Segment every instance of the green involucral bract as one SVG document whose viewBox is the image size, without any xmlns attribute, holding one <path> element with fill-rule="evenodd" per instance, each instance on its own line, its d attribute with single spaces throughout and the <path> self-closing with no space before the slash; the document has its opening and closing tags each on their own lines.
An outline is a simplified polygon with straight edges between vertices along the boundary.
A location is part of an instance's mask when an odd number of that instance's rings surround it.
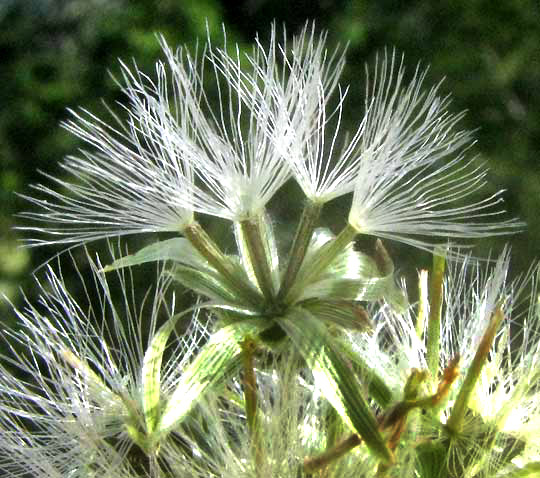
<svg viewBox="0 0 540 478">
<path fill-rule="evenodd" d="M 180 382 L 170 397 L 167 398 L 162 408 L 156 428 L 157 435 L 163 435 L 176 426 L 187 414 L 206 390 L 220 383 L 234 372 L 238 370 L 241 365 L 242 342 L 246 336 L 256 336 L 268 327 L 268 323 L 261 321 L 253 321 L 235 324 L 224 327 L 215 332 L 201 349 L 193 362 L 189 364 L 183 372 Z"/>
<path fill-rule="evenodd" d="M 370 449 L 386 462 L 392 462 L 394 458 L 378 428 L 378 424 L 373 412 L 363 397 L 361 390 L 339 350 L 339 346 L 325 329 L 323 325 L 307 312 L 297 309 L 278 321 L 281 326 L 287 333 L 306 361 L 323 393 L 350 428 L 360 435 Z"/>
</svg>

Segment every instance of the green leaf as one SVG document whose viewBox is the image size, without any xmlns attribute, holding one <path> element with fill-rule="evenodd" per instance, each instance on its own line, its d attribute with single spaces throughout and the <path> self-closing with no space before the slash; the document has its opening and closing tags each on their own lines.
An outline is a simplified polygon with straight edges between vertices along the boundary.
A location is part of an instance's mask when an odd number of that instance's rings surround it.
<svg viewBox="0 0 540 478">
<path fill-rule="evenodd" d="M 92 369 L 86 360 L 80 358 L 68 348 L 63 347 L 58 351 L 60 357 L 83 377 L 85 385 L 90 393 L 91 393 L 94 400 L 104 399 L 105 401 L 110 403 L 112 401 L 119 402 L 118 395 L 112 391 L 96 373 Z"/>
<path fill-rule="evenodd" d="M 169 431 L 182 421 L 207 389 L 216 385 L 241 366 L 241 343 L 246 336 L 255 336 L 272 324 L 268 321 L 250 319 L 242 322 L 229 325 L 220 329 L 212 335 L 207 343 L 202 347 L 194 361 L 187 366 L 178 385 L 168 400 L 161 415 L 159 423 L 156 428 L 160 435 Z"/>
<path fill-rule="evenodd" d="M 193 247 L 187 239 L 179 237 L 163 241 L 157 242 L 143 248 L 134 254 L 125 256 L 116 260 L 111 264 L 103 268 L 103 272 L 108 272 L 122 268 L 138 265 L 149 262 L 168 260 L 181 263 L 195 267 L 199 267 L 206 262 Z"/>
<path fill-rule="evenodd" d="M 357 301 L 341 300 L 310 300 L 301 304 L 302 308 L 309 311 L 312 315 L 324 321 L 328 324 L 334 324 L 349 329 L 364 332 L 373 330 L 373 325 L 365 309 Z"/>
<path fill-rule="evenodd" d="M 339 346 L 327 331 L 324 325 L 307 311 L 297 308 L 290 311 L 287 316 L 276 320 L 286 332 L 308 364 L 315 378 L 321 385 L 321 389 L 327 399 L 337 411 L 346 424 L 361 437 L 372 452 L 388 463 L 393 461 L 393 456 L 378 428 L 378 424 L 373 412 L 364 399 L 359 385 L 355 376 L 339 351 Z"/>
</svg>

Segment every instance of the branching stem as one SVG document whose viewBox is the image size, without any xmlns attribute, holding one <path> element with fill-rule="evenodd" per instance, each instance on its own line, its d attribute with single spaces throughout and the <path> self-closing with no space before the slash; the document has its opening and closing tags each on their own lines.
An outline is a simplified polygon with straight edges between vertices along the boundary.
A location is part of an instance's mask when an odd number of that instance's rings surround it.
<svg viewBox="0 0 540 478">
<path fill-rule="evenodd" d="M 307 473 L 312 473 L 325 467 L 334 461 L 345 455 L 348 452 L 360 444 L 362 440 L 358 435 L 352 434 L 318 456 L 309 457 L 304 460 L 304 471 Z"/>
</svg>

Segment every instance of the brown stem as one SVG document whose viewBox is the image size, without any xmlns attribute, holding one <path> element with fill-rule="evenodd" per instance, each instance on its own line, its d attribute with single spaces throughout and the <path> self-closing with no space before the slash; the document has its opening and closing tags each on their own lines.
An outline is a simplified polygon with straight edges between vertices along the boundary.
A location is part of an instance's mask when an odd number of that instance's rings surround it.
<svg viewBox="0 0 540 478">
<path fill-rule="evenodd" d="M 260 441 L 259 431 L 257 425 L 257 384 L 254 365 L 254 354 L 256 347 L 255 341 L 250 338 L 246 338 L 241 344 L 243 352 L 243 374 L 242 378 L 244 389 L 244 394 L 246 414 L 249 434 L 251 438 L 255 462 L 258 469 L 260 469 L 262 464 L 262 449 Z"/>
<path fill-rule="evenodd" d="M 304 471 L 307 473 L 311 473 L 325 467 L 334 461 L 343 456 L 361 443 L 361 439 L 357 434 L 352 434 L 331 448 L 319 455 L 312 457 L 308 457 L 304 459 Z"/>
<path fill-rule="evenodd" d="M 253 436 L 256 424 L 257 399 L 256 390 L 257 390 L 256 379 L 253 356 L 256 345 L 254 341 L 248 338 L 242 343 L 243 355 L 243 377 L 244 393 L 246 413 L 249 431 L 251 436 Z"/>
</svg>

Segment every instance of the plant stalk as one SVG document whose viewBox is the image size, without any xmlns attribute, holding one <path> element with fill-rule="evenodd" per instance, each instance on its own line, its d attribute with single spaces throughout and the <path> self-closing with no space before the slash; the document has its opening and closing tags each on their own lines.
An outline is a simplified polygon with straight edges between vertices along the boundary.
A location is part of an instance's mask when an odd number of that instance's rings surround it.
<svg viewBox="0 0 540 478">
<path fill-rule="evenodd" d="M 440 327 L 442 307 L 443 291 L 443 283 L 445 267 L 445 259 L 444 255 L 433 254 L 433 265 L 429 288 L 429 311 L 427 337 L 427 362 L 428 368 L 431 374 L 433 385 L 437 382 L 438 376 L 440 353 Z"/>
<path fill-rule="evenodd" d="M 422 339 L 424 332 L 424 328 L 425 324 L 428 314 L 429 307 L 428 296 L 429 298 L 428 289 L 428 270 L 421 270 L 419 274 L 419 280 L 418 284 L 419 290 L 419 303 L 417 321 L 415 327 L 416 332 L 419 339 Z"/>
<path fill-rule="evenodd" d="M 323 204 L 310 201 L 305 206 L 297 228 L 296 233 L 289 255 L 289 260 L 277 297 L 278 302 L 282 301 L 287 294 L 294 282 L 305 257 L 312 235 L 321 213 Z"/>
<path fill-rule="evenodd" d="M 452 411 L 447 423 L 447 427 L 453 432 L 459 433 L 462 429 L 464 419 L 472 393 L 485 363 L 499 327 L 504 317 L 501 307 L 498 306 L 492 316 L 489 324 L 480 342 L 473 360 L 453 406 Z"/>
<path fill-rule="evenodd" d="M 338 236 L 324 244 L 317 252 L 313 260 L 306 269 L 306 275 L 308 278 L 308 282 L 314 281 L 354 239 L 358 232 L 351 226 L 348 223 Z M 285 298 L 285 302 L 289 302 L 291 299 L 290 295 L 294 296 L 299 292 L 296 287 L 292 287 Z"/>
<path fill-rule="evenodd" d="M 345 455 L 348 452 L 360 444 L 362 440 L 358 435 L 352 434 L 321 454 L 313 457 L 309 457 L 304 460 L 304 471 L 307 473 L 311 473 L 327 466 L 334 461 Z"/>
<path fill-rule="evenodd" d="M 245 220 L 240 222 L 240 226 L 245 239 L 250 261 L 258 284 L 261 291 L 266 300 L 271 303 L 275 303 L 275 292 L 269 260 L 264 243 L 259 222 L 256 218 Z"/>
<path fill-rule="evenodd" d="M 252 442 L 252 447 L 257 468 L 261 470 L 262 460 L 262 447 L 260 441 L 259 431 L 257 425 L 257 384 L 254 365 L 254 355 L 256 347 L 256 342 L 249 338 L 247 338 L 241 343 L 243 359 L 243 374 L 242 378 L 244 393 L 245 406 L 248 429 Z"/>
</svg>

